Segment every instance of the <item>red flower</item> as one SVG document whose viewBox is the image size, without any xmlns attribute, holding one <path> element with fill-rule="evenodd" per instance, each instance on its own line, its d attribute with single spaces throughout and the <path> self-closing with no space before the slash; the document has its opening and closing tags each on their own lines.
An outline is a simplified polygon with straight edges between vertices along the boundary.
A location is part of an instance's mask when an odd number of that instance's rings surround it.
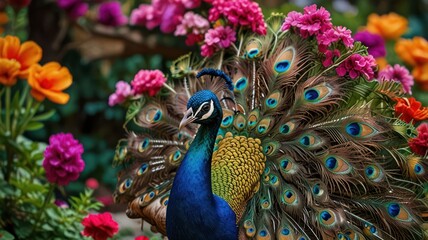
<svg viewBox="0 0 428 240">
<path fill-rule="evenodd" d="M 82 235 L 89 237 L 91 237 L 95 240 L 105 240 L 110 237 L 117 233 L 119 229 L 117 222 L 114 221 L 110 213 L 106 212 L 101 214 L 90 214 L 82 220 L 82 224 L 84 228 Z"/>
<path fill-rule="evenodd" d="M 421 102 L 417 101 L 415 98 L 411 97 L 412 98 L 396 98 L 397 103 L 395 107 L 395 115 L 401 119 L 402 120 L 408 123 L 412 121 L 412 120 L 419 121 L 428 119 L 428 108 L 422 106 Z"/>
<path fill-rule="evenodd" d="M 134 239 L 135 240 L 151 240 L 146 236 L 139 236 Z"/>
<path fill-rule="evenodd" d="M 428 149 L 428 125 L 427 123 L 423 123 L 417 128 L 418 134 L 418 136 L 417 137 L 412 139 L 409 141 L 409 145 L 412 151 L 422 156 L 423 156 L 427 153 Z"/>
</svg>

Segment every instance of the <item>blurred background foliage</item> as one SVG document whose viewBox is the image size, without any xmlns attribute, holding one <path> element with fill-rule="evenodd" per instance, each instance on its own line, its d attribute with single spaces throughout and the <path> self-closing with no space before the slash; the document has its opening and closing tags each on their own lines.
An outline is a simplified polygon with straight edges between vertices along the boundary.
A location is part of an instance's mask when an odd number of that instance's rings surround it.
<svg viewBox="0 0 428 240">
<path fill-rule="evenodd" d="M 70 132 L 84 144 L 85 151 L 83 158 L 86 163 L 86 167 L 79 180 L 67 187 L 68 192 L 73 195 L 83 190 L 86 181 L 91 178 L 97 179 L 101 185 L 94 193 L 106 204 L 112 203 L 111 195 L 116 183 L 115 170 L 111 167 L 115 146 L 119 139 L 126 136 L 122 126 L 125 115 L 123 107 L 108 107 L 108 96 L 114 92 L 116 82 L 120 80 L 131 81 L 139 69 L 159 69 L 168 74 L 168 67 L 172 60 L 197 48 L 187 47 L 184 43 L 184 38 L 162 33 L 158 30 L 149 30 L 137 27 L 106 28 L 95 23 L 90 11 L 85 17 L 71 22 L 63 11 L 59 9 L 55 1 L 49 0 L 33 0 L 28 8 L 21 10 L 15 25 L 18 37 L 35 41 L 42 46 L 44 53 L 42 63 L 55 60 L 68 67 L 72 73 L 74 81 L 72 87 L 68 89 L 71 99 L 67 105 L 59 106 L 45 102 L 46 108 L 57 108 L 56 115 L 46 123 L 46 128 L 32 132 L 27 137 L 39 141 L 46 141 L 50 135 L 59 132 Z M 306 5 L 313 3 L 323 6 L 331 12 L 334 24 L 346 26 L 354 32 L 364 26 L 370 13 L 385 14 L 393 11 L 409 19 L 409 30 L 404 37 L 410 38 L 417 35 L 428 38 L 428 1 L 386 0 L 358 0 L 312 1 L 308 0 L 292 1 L 275 0 L 267 1 L 258 0 L 266 17 L 273 12 L 281 12 L 286 13 L 293 10 L 301 10 Z M 402 63 L 394 53 L 394 42 L 387 42 L 387 58 L 390 63 Z M 127 16 L 142 1 L 122 1 L 122 8 Z M 419 90 L 417 85 L 413 88 L 414 96 L 428 107 L 428 94 Z M 14 10 L 7 6 L 5 0 L 0 0 L 0 9 L 14 15 Z M 95 4 L 102 0 L 87 0 Z M 110 205 L 109 210 L 114 210 L 117 206 Z"/>
</svg>

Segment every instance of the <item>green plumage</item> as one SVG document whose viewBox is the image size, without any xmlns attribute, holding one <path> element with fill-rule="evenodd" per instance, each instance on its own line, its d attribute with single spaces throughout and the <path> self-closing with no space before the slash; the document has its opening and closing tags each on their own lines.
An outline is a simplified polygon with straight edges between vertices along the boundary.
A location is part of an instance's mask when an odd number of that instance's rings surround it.
<svg viewBox="0 0 428 240">
<path fill-rule="evenodd" d="M 341 46 L 343 54 L 328 68 L 322 66 L 323 57 L 314 46 L 314 39 L 303 39 L 291 31 L 283 32 L 279 29 L 284 16 L 275 15 L 267 21 L 269 30 L 266 36 L 243 35 L 238 45 L 242 47 L 200 61 L 187 54 L 171 65 L 170 82 L 176 93 L 161 92 L 155 97 L 143 97 L 131 105 L 127 114 L 129 137 L 118 145 L 114 163 L 122 166 L 115 198 L 129 203 L 127 213 L 130 217 L 143 218 L 165 234 L 165 216 L 168 196 L 175 173 L 197 131 L 196 125 L 190 125 L 180 131 L 178 127 L 189 98 L 198 90 L 209 89 L 216 94 L 222 105 L 223 117 L 215 142 L 212 167 L 212 190 L 226 200 L 235 212 L 242 239 L 424 239 L 422 214 L 428 211 L 423 186 L 426 182 L 426 159 L 412 154 L 407 146 L 408 139 L 415 136 L 414 126 L 394 118 L 394 97 L 404 97 L 399 83 L 368 81 L 362 78 L 339 77 L 334 69 L 353 53 L 367 54 L 365 48 L 358 43 L 350 50 Z M 231 77 L 234 89 L 230 92 L 221 80 L 207 76 L 197 79 L 195 74 L 204 68 L 219 68 Z M 241 145 L 232 142 L 250 138 L 258 141 L 260 146 L 243 140 Z M 250 155 L 261 153 L 260 157 L 253 161 Z"/>
</svg>

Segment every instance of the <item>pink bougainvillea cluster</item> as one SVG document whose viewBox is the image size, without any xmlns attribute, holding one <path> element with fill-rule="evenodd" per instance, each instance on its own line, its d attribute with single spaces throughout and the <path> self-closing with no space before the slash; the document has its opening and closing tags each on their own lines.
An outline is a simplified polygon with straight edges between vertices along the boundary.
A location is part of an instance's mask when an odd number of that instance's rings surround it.
<svg viewBox="0 0 428 240">
<path fill-rule="evenodd" d="M 341 26 L 334 26 L 331 21 L 330 13 L 325 8 L 321 7 L 318 9 L 316 5 L 312 5 L 304 8 L 303 13 L 293 11 L 288 14 L 284 21 L 282 28 L 283 31 L 291 30 L 294 31 L 302 37 L 307 38 L 311 37 L 315 38 L 318 44 L 318 49 L 324 56 L 322 63 L 324 67 L 329 67 L 334 64 L 335 61 L 341 57 L 341 53 L 338 49 L 343 48 L 348 49 L 352 49 L 354 45 L 354 40 L 351 35 L 351 31 L 345 27 Z M 376 61 L 374 59 L 372 55 L 365 56 L 355 53 L 348 57 L 337 66 L 336 71 L 339 76 L 344 76 L 346 75 L 353 79 L 360 77 L 363 77 L 368 80 L 372 79 L 375 74 Z"/>
<path fill-rule="evenodd" d="M 228 48 L 236 39 L 236 30 L 241 29 L 247 29 L 261 35 L 266 34 L 266 25 L 263 19 L 263 15 L 259 6 L 256 2 L 249 0 L 236 1 L 216 0 L 205 0 L 210 6 L 207 18 L 193 11 L 187 11 L 196 8 L 200 6 L 201 1 L 191 0 L 154 0 L 149 4 L 142 4 L 137 8 L 132 11 L 130 18 L 130 24 L 144 27 L 148 29 L 153 29 L 157 27 L 164 33 L 174 33 L 175 36 L 186 36 L 185 43 L 190 46 L 196 44 L 201 44 L 201 55 L 207 57 L 222 49 Z"/>
<path fill-rule="evenodd" d="M 159 70 L 140 70 L 133 79 L 130 84 L 124 81 L 120 81 L 116 83 L 116 91 L 110 95 L 108 103 L 110 107 L 112 106 L 124 103 L 127 100 L 133 97 L 138 96 L 143 94 L 147 94 L 150 96 L 154 96 L 164 85 L 166 81 L 166 78 L 163 73 Z"/>
</svg>

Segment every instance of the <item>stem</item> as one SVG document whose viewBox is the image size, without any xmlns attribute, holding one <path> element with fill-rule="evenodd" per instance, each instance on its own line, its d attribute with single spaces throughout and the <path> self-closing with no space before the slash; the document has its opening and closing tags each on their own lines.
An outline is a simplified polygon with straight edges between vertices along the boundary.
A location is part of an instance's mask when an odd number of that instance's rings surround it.
<svg viewBox="0 0 428 240">
<path fill-rule="evenodd" d="M 169 90 L 175 94 L 178 94 L 176 92 L 172 87 L 165 83 L 163 83 L 163 86 L 167 88 Z"/>
<path fill-rule="evenodd" d="M 30 236 L 33 234 L 34 230 L 38 228 L 38 226 L 43 216 L 45 211 L 44 211 L 46 207 L 51 200 L 54 192 L 55 186 L 55 184 L 50 184 L 48 192 L 45 198 L 42 206 L 37 213 L 36 220 L 33 226 Z"/>
<path fill-rule="evenodd" d="M 6 134 L 4 135 L 10 135 L 10 110 L 11 92 L 11 88 L 12 87 L 8 86 L 6 88 L 5 104 L 6 104 L 5 120 L 6 130 Z"/>
<path fill-rule="evenodd" d="M 219 62 L 217 68 L 217 69 L 221 69 L 222 64 L 223 60 L 224 53 L 224 49 L 222 49 L 220 55 Z"/>
<path fill-rule="evenodd" d="M 9 182 L 11 175 L 13 163 L 14 155 L 13 150 L 9 147 L 6 146 L 7 164 L 5 178 L 6 182 L 10 183 Z"/>
</svg>

